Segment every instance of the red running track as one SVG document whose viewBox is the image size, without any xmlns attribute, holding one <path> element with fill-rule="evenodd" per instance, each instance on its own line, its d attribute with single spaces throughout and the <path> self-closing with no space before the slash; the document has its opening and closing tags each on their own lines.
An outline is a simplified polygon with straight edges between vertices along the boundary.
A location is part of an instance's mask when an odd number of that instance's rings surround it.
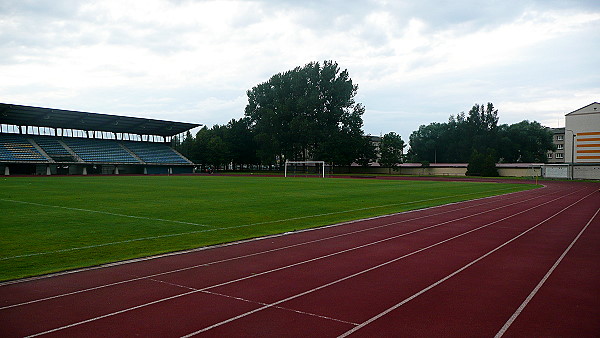
<svg viewBox="0 0 600 338">
<path fill-rule="evenodd" d="M 212 336 L 309 336 L 313 337 L 360 336 L 445 336 L 506 337 L 557 336 L 600 337 L 600 183 L 546 182 L 545 188 L 392 215 L 217 247 L 25 281 L 0 285 L 0 337 L 39 336 Z"/>
</svg>

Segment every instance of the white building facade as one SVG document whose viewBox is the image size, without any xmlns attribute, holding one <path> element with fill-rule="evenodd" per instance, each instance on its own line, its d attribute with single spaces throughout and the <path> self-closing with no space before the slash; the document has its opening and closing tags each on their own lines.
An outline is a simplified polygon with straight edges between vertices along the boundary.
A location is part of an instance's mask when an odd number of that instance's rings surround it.
<svg viewBox="0 0 600 338">
<path fill-rule="evenodd" d="M 595 102 L 565 115 L 564 152 L 564 162 L 572 165 L 572 178 L 589 179 L 600 179 L 600 103 Z"/>
<path fill-rule="evenodd" d="M 581 108 L 570 113 L 565 116 L 565 163 L 600 163 L 600 103 L 595 102 L 587 106 Z"/>
</svg>

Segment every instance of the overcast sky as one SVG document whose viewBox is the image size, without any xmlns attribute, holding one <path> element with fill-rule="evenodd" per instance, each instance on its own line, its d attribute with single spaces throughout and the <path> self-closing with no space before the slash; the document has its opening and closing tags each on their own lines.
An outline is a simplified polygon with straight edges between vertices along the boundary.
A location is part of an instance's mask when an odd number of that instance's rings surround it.
<svg viewBox="0 0 600 338">
<path fill-rule="evenodd" d="M 335 60 L 359 87 L 356 101 L 365 104 L 364 131 L 375 136 L 395 130 L 405 141 L 419 125 L 447 121 L 448 117 L 470 109 L 474 104 L 492 102 L 499 109 L 500 123 L 514 123 L 525 119 L 538 121 L 550 127 L 564 126 L 564 114 L 600 99 L 600 0 L 510 0 L 488 1 L 469 0 L 435 1 L 424 0 L 372 1 L 333 0 L 311 1 L 267 1 L 105 0 L 89 1 L 67 0 L 0 0 L 0 102 L 63 109 L 199 123 L 211 126 L 242 117 L 247 100 L 246 91 L 274 75 L 314 61 Z"/>
</svg>

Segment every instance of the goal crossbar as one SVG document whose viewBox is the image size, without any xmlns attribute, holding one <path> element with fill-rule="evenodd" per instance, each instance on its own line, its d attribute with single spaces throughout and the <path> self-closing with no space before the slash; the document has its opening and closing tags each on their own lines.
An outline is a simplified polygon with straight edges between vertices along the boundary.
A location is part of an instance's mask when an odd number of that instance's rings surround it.
<svg viewBox="0 0 600 338">
<path fill-rule="evenodd" d="M 317 165 L 320 164 L 322 169 L 320 176 L 324 178 L 325 176 L 325 161 L 292 161 L 286 160 L 284 168 L 284 177 L 288 177 L 288 165 L 307 164 L 313 164 Z"/>
</svg>

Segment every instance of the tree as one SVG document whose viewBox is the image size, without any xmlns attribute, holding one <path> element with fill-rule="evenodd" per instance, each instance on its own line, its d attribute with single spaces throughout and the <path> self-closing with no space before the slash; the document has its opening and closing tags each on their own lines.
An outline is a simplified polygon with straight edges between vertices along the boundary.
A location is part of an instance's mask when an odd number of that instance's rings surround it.
<svg viewBox="0 0 600 338">
<path fill-rule="evenodd" d="M 474 151 L 479 153 L 491 155 L 496 161 L 502 158 L 505 162 L 546 162 L 546 152 L 553 147 L 551 135 L 548 130 L 536 122 L 523 121 L 512 125 L 498 125 L 498 111 L 491 102 L 484 105 L 475 104 L 467 114 L 461 113 L 455 117 L 451 115 L 447 123 L 434 123 L 420 126 L 418 130 L 410 134 L 410 146 L 409 157 L 411 161 L 448 162 L 453 163 L 470 162 Z"/>
<path fill-rule="evenodd" d="M 248 118 L 242 118 L 238 120 L 232 119 L 225 127 L 223 138 L 228 149 L 229 161 L 234 164 L 234 170 L 237 164 L 254 164 L 258 163 L 256 151 L 256 143 L 254 139 L 254 135 L 250 127 L 250 122 Z"/>
<path fill-rule="evenodd" d="M 195 140 L 190 131 L 188 129 L 183 140 L 178 139 L 180 138 L 175 137 L 173 141 L 175 149 L 177 150 L 187 158 L 194 162 L 195 162 L 194 155 Z"/>
<path fill-rule="evenodd" d="M 493 104 L 488 102 L 486 106 L 475 104 L 469 112 L 466 121 L 466 132 L 463 136 L 468 141 L 468 146 L 461 149 L 463 153 L 462 159 L 466 159 L 465 155 L 469 153 L 473 150 L 477 150 L 480 152 L 487 152 L 487 150 L 496 148 L 497 133 L 498 125 L 498 111 L 494 108 Z"/>
<path fill-rule="evenodd" d="M 366 167 L 371 163 L 377 160 L 377 155 L 376 148 L 372 140 L 372 136 L 364 136 L 362 143 L 359 147 L 360 148 L 359 155 L 356 161 L 359 164 Z"/>
<path fill-rule="evenodd" d="M 254 87 L 247 92 L 248 102 L 244 114 L 249 119 L 257 144 L 259 157 L 273 161 L 277 159 L 305 160 L 310 158 L 343 164 L 349 164 L 360 157 L 361 149 L 364 145 L 362 126 L 362 116 L 365 110 L 363 106 L 354 100 L 358 88 L 351 80 L 347 70 L 342 71 L 334 61 L 325 61 L 322 66 L 316 61 L 286 72 L 274 75 L 269 80 Z"/>
<path fill-rule="evenodd" d="M 547 159 L 547 151 L 556 149 L 552 139 L 553 135 L 551 131 L 536 121 L 530 122 L 525 120 L 518 123 L 510 125 L 504 125 L 500 126 L 499 135 L 499 146 L 500 156 L 504 162 L 546 163 Z"/>
<path fill-rule="evenodd" d="M 421 125 L 418 130 L 413 132 L 409 137 L 410 149 L 408 156 L 411 162 L 416 162 L 427 161 L 432 163 L 437 162 L 438 158 L 442 162 L 454 162 L 449 158 L 446 157 L 450 155 L 447 140 L 450 139 L 449 126 L 448 124 L 438 123 L 435 122 L 428 125 Z"/>
<path fill-rule="evenodd" d="M 195 138 L 194 146 L 192 147 L 191 158 L 190 158 L 193 162 L 201 164 L 202 167 L 211 166 L 218 167 L 224 164 L 228 164 L 230 160 L 229 150 L 224 140 L 225 126 L 215 125 L 209 129 L 205 126 L 198 131 Z"/>
<path fill-rule="evenodd" d="M 380 152 L 381 156 L 379 160 L 379 163 L 384 166 L 390 168 L 390 174 L 392 167 L 396 166 L 397 164 L 402 162 L 403 152 L 405 144 L 400 135 L 399 135 L 394 132 L 386 133 L 382 138 L 380 146 Z"/>
</svg>

